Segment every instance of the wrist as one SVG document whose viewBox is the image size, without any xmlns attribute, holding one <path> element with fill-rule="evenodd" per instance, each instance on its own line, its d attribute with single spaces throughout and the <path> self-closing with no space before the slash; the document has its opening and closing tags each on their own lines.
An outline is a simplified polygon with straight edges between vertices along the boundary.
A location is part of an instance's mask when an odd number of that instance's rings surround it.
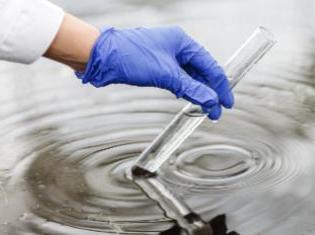
<svg viewBox="0 0 315 235">
<path fill-rule="evenodd" d="M 95 27 L 86 23 L 75 17 L 69 14 L 66 14 L 63 21 L 58 33 L 50 47 L 45 54 L 45 56 L 51 59 L 58 61 L 67 65 L 78 71 L 84 71 L 92 49 L 95 42 L 100 34 L 99 30 Z"/>
</svg>

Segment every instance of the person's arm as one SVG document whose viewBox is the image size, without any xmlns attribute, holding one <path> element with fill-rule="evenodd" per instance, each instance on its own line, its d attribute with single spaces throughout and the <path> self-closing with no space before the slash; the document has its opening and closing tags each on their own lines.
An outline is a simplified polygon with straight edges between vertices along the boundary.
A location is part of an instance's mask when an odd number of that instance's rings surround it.
<svg viewBox="0 0 315 235">
<path fill-rule="evenodd" d="M 179 98 L 183 98 L 202 107 L 203 111 L 208 114 L 210 119 L 218 119 L 221 114 L 222 107 L 232 108 L 234 101 L 225 73 L 208 51 L 178 27 L 137 28 L 120 30 L 110 27 L 104 28 L 101 33 L 94 27 L 69 14 L 65 14 L 61 8 L 45 0 L 0 0 L 0 59 L 23 63 L 31 63 L 39 59 L 42 55 L 70 66 L 76 71 L 76 75 L 85 83 L 89 83 L 97 87 L 102 87 L 112 84 L 124 84 L 165 89 L 171 92 Z"/>
<path fill-rule="evenodd" d="M 98 29 L 93 26 L 86 23 L 77 18 L 66 13 L 59 7 L 45 0 L 0 0 L 0 59 L 15 62 L 29 64 L 39 59 L 42 55 L 70 66 L 76 70 L 84 70 L 87 61 L 92 47 L 96 39 L 99 35 Z"/>
<path fill-rule="evenodd" d="M 67 65 L 78 71 L 83 71 L 90 56 L 91 50 L 96 40 L 100 36 L 99 30 L 95 27 L 69 14 L 65 14 L 64 19 L 58 32 L 52 43 L 47 51 L 44 55 L 46 57 L 57 61 Z"/>
</svg>

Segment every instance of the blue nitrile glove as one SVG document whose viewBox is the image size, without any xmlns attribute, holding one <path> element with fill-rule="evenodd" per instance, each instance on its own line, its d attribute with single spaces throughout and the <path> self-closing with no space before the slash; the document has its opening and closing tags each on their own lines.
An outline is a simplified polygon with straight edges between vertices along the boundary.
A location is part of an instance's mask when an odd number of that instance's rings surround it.
<svg viewBox="0 0 315 235">
<path fill-rule="evenodd" d="M 228 80 L 223 70 L 206 50 L 185 33 L 180 27 L 160 27 L 151 29 L 143 28 L 120 30 L 109 28 L 104 29 L 95 44 L 93 49 L 85 73 L 76 72 L 77 76 L 85 83 L 90 83 L 96 87 L 100 87 L 112 84 L 126 84 L 140 86 L 156 87 L 168 90 L 175 94 L 178 98 L 181 97 L 193 103 L 201 106 L 204 112 L 208 113 L 209 118 L 215 120 L 219 118 L 221 114 L 221 105 L 227 108 L 232 108 L 234 101 L 233 96 L 229 88 Z"/>
</svg>

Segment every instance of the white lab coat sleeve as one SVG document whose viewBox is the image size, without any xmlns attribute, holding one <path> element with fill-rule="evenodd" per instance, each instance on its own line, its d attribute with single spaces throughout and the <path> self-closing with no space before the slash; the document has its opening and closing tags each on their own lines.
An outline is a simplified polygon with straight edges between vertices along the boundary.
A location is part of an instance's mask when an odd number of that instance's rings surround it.
<svg viewBox="0 0 315 235">
<path fill-rule="evenodd" d="M 58 32 L 64 17 L 64 11 L 59 7 L 45 0 L 0 0 L 0 60 L 4 60 L 28 64 L 32 63 L 42 56 L 47 50 Z"/>
</svg>

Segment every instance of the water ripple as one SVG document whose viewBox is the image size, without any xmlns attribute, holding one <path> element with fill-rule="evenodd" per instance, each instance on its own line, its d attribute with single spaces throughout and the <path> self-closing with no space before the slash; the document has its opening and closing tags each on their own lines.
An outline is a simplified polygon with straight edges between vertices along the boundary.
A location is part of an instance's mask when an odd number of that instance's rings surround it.
<svg viewBox="0 0 315 235">
<path fill-rule="evenodd" d="M 167 93 L 154 89 L 145 89 L 122 86 L 114 86 L 98 90 L 81 85 L 73 79 L 73 73 L 56 65 L 40 62 L 31 69 L 7 65 L 0 66 L 1 73 L 5 75 L 0 80 L 4 88 L 0 95 L 0 131 L 2 144 L 0 150 L 0 234 L 62 234 L 66 235 L 123 234 L 155 234 L 172 226 L 172 222 L 163 212 L 156 203 L 146 197 L 142 191 L 126 177 L 126 171 L 144 149 L 183 106 L 184 102 L 175 99 Z M 225 112 L 222 121 L 216 124 L 207 121 L 179 148 L 161 170 L 161 178 L 166 185 L 183 198 L 197 212 L 207 219 L 220 213 L 226 213 L 229 227 L 245 235 L 311 234 L 315 230 L 314 219 L 314 151 L 315 130 L 314 125 L 315 97 L 313 41 L 302 17 L 301 22 L 291 15 L 290 4 L 284 4 L 289 19 L 294 22 L 289 29 L 275 25 L 279 38 L 279 48 L 249 76 L 247 80 L 236 89 L 236 108 Z M 237 47 L 242 35 L 235 26 L 241 23 L 228 24 L 222 28 L 226 14 L 225 9 L 250 10 L 245 14 L 253 19 L 252 24 L 257 24 L 251 10 L 260 1 L 229 2 L 201 1 L 180 3 L 174 3 L 181 11 L 169 13 L 164 7 L 163 22 L 174 22 L 187 12 L 189 18 L 194 11 L 200 15 L 193 21 L 186 20 L 181 23 L 191 31 L 202 32 L 209 45 L 218 45 L 217 50 L 227 54 Z M 214 39 L 215 32 L 236 36 L 224 50 L 227 43 L 220 44 L 222 39 Z M 268 13 L 273 24 L 277 12 L 272 8 Z M 142 9 L 141 13 L 149 18 L 154 10 Z M 209 35 L 202 27 L 208 27 L 209 23 L 214 27 Z M 303 28 L 297 28 L 297 24 L 303 24 Z M 233 10 L 231 17 L 238 12 Z"/>
</svg>

